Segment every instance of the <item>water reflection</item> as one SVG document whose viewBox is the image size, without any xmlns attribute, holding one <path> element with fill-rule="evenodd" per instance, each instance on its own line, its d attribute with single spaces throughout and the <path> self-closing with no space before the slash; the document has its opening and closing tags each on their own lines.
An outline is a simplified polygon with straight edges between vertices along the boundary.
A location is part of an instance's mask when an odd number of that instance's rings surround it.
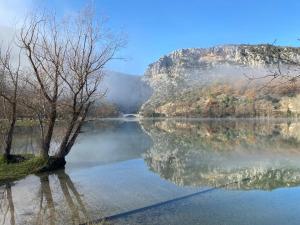
<svg viewBox="0 0 300 225">
<path fill-rule="evenodd" d="M 0 224 L 80 224 L 86 221 L 99 219 L 103 216 L 110 216 L 158 204 L 207 189 L 211 186 L 226 187 L 218 192 L 222 196 L 232 192 L 228 189 L 238 189 L 248 198 L 247 194 L 260 193 L 263 197 L 273 193 L 272 201 L 277 198 L 278 206 L 281 202 L 281 197 L 295 196 L 295 192 L 300 193 L 298 188 L 286 188 L 300 185 L 300 122 L 270 121 L 212 120 L 208 121 L 190 120 L 147 120 L 128 122 L 116 120 L 90 122 L 85 125 L 84 131 L 68 157 L 68 162 L 66 170 L 48 174 L 33 175 L 19 181 L 0 186 Z M 36 144 L 35 133 L 36 129 L 19 131 L 15 144 L 17 152 L 26 149 L 33 149 Z M 272 190 L 279 187 L 287 187 L 282 189 L 282 195 L 276 196 L 278 190 L 270 192 L 262 191 L 242 191 L 255 189 L 266 190 Z M 215 203 L 208 198 L 204 208 L 209 204 Z M 191 212 L 187 210 L 185 215 L 189 217 Z M 288 202 L 298 205 L 297 200 Z M 195 209 L 195 216 L 200 211 Z M 75 170 L 72 165 L 77 165 Z"/>
<path fill-rule="evenodd" d="M 12 224 L 10 225 L 15 225 L 15 212 L 14 205 L 12 197 L 11 184 L 6 184 L 4 189 L 0 192 L 3 192 L 1 193 L 3 201 L 1 201 L 0 205 L 0 209 L 2 216 L 3 214 L 3 219 L 2 224 L 5 224 L 7 219 L 7 223 Z"/>
<path fill-rule="evenodd" d="M 261 122 L 253 120 L 251 121 L 231 120 L 223 121 L 199 121 L 169 120 L 151 121 L 147 120 L 142 122 L 142 126 L 152 139 L 154 144 L 144 155 L 144 159 L 151 170 L 157 173 L 162 177 L 178 185 L 189 186 L 222 186 L 226 185 L 227 188 L 242 189 L 260 189 L 269 190 L 282 187 L 296 186 L 300 184 L 300 124 L 296 123 L 275 121 Z"/>
<path fill-rule="evenodd" d="M 1 195 L 0 204 L 1 208 L 0 223 L 3 224 L 12 224 L 10 225 L 19 224 L 53 225 L 56 224 L 79 224 L 89 220 L 89 216 L 82 198 L 68 174 L 63 171 L 59 171 L 53 174 L 42 174 L 37 177 L 40 182 L 37 193 L 30 193 L 33 195 L 31 201 L 33 202 L 28 202 L 28 196 L 23 196 L 23 199 L 17 199 L 20 195 L 18 187 L 14 189 L 11 184 L 7 184 L 1 187 Z M 50 180 L 56 184 L 51 186 L 50 184 Z M 14 199 L 17 201 L 15 206 Z M 34 184 L 38 184 L 38 182 L 34 182 Z M 56 190 L 60 187 L 60 191 Z M 15 213 L 15 208 L 18 210 Z"/>
<path fill-rule="evenodd" d="M 78 167 L 79 166 L 96 165 L 112 163 L 133 159 L 141 158 L 142 153 L 151 147 L 152 143 L 150 137 L 142 131 L 141 127 L 137 121 L 111 120 L 99 120 L 97 121 L 93 121 L 86 123 L 83 132 L 79 137 L 77 144 L 73 148 L 70 155 L 68 157 L 69 166 L 73 165 Z"/>
<path fill-rule="evenodd" d="M 89 121 L 84 125 L 83 130 L 71 152 L 67 157 L 68 164 L 67 165 L 68 169 L 87 167 L 138 158 L 140 158 L 142 153 L 151 147 L 151 140 L 142 130 L 138 122 L 137 121 L 127 122 L 123 120 L 97 120 L 95 121 Z M 37 154 L 39 153 L 40 139 L 39 129 L 37 126 L 19 127 L 17 126 L 12 151 L 16 154 L 22 153 Z M 51 154 L 54 154 L 58 148 L 58 144 L 61 140 L 64 129 L 65 129 L 62 123 L 60 126 L 56 127 L 51 145 Z M 5 145 L 1 143 L 1 137 L 0 140 L 0 154 L 2 150 L 1 147 Z"/>
<path fill-rule="evenodd" d="M 29 126 L 25 127 L 16 127 L 15 130 L 15 137 L 13 140 L 13 146 L 12 151 L 14 154 L 19 153 L 32 154 L 36 153 L 40 142 L 39 130 L 37 126 Z M 1 148 L 4 146 L 4 131 L 0 129 L 0 153 L 5 149 Z"/>
</svg>

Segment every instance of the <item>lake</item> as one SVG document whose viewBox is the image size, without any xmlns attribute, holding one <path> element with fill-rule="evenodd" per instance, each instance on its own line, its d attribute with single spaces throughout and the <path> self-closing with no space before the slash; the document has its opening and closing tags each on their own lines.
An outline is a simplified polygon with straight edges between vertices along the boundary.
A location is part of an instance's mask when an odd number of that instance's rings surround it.
<svg viewBox="0 0 300 225">
<path fill-rule="evenodd" d="M 107 224 L 190 224 L 220 225 L 231 224 L 290 224 L 300 224 L 300 122 L 283 120 L 201 119 L 145 119 L 139 120 L 105 119 L 87 122 L 76 144 L 68 156 L 65 170 L 36 175 L 31 175 L 21 180 L 0 186 L 0 224 L 60 224 L 84 224 L 89 221 L 101 221 L 104 217 Z M 15 152 L 35 153 L 38 139 L 38 128 L 18 128 L 14 144 Z M 61 128 L 57 128 L 53 144 L 54 150 L 58 141 Z"/>
</svg>

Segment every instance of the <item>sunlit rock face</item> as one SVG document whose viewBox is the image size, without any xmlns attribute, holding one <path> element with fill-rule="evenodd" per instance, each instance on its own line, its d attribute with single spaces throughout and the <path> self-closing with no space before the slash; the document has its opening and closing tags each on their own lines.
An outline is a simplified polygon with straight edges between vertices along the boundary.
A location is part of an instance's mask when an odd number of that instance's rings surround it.
<svg viewBox="0 0 300 225">
<path fill-rule="evenodd" d="M 154 113 L 169 116 L 181 116 L 185 115 L 190 116 L 196 114 L 198 105 L 202 106 L 211 100 L 208 93 L 198 93 L 204 87 L 219 84 L 225 84 L 240 92 L 236 95 L 233 93 L 222 90 L 223 94 L 236 97 L 243 97 L 242 100 L 249 98 L 249 93 L 240 93 L 249 83 L 249 77 L 260 77 L 276 72 L 279 61 L 281 65 L 281 69 L 285 71 L 291 69 L 291 63 L 298 63 L 300 60 L 300 48 L 280 47 L 268 45 L 228 45 L 209 48 L 196 49 L 198 48 L 177 50 L 168 55 L 164 56 L 149 66 L 145 74 L 144 79 L 154 90 L 152 97 L 144 104 L 141 110 L 144 114 Z M 253 87 L 262 82 L 253 82 Z M 226 114 L 235 114 L 235 112 L 231 111 Z M 183 110 L 179 108 L 185 108 L 190 107 L 190 109 Z M 246 103 L 243 100 L 239 105 Z M 223 114 L 214 116 L 225 116 Z M 206 90 L 206 92 L 211 92 L 211 90 Z M 203 116 L 203 112 L 198 114 Z M 173 109 L 168 111 L 171 107 Z M 171 113 L 175 111 L 178 113 Z"/>
<path fill-rule="evenodd" d="M 229 121 L 225 122 L 201 121 L 203 122 L 171 121 L 166 120 L 153 122 L 145 121 L 142 123 L 144 129 L 153 140 L 153 146 L 144 154 L 144 158 L 150 169 L 164 178 L 179 185 L 188 186 L 205 186 L 222 187 L 236 189 L 258 189 L 269 190 L 281 187 L 295 186 L 300 184 L 300 148 L 299 129 L 295 133 L 295 127 L 299 127 L 299 123 L 263 122 L 251 121 L 253 122 Z"/>
</svg>

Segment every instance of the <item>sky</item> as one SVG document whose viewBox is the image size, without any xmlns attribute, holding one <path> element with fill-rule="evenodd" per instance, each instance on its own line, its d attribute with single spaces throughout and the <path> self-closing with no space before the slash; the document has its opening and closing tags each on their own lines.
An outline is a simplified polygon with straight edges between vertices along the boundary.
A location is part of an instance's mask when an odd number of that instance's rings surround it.
<svg viewBox="0 0 300 225">
<path fill-rule="evenodd" d="M 115 60 L 108 65 L 108 69 L 131 74 L 142 75 L 149 64 L 177 49 L 188 48 L 210 47 L 215 45 L 230 44 L 250 44 L 275 43 L 279 45 L 300 46 L 300 5 L 300 0 L 97 0 L 93 1 L 97 13 L 109 18 L 107 26 L 117 34 L 126 34 L 127 46 L 118 54 L 125 60 Z M 27 11 L 35 7 L 50 9 L 62 14 L 77 11 L 91 1 L 76 0 L 0 0 L 0 26 L 10 26 L 24 16 Z"/>
</svg>

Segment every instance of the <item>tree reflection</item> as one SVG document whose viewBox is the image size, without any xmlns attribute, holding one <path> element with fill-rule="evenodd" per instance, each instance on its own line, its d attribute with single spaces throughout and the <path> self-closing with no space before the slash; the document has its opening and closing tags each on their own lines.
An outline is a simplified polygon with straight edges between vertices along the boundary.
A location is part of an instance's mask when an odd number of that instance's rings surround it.
<svg viewBox="0 0 300 225">
<path fill-rule="evenodd" d="M 80 222 L 80 211 L 82 212 L 85 218 L 89 218 L 88 217 L 87 211 L 84 205 L 80 195 L 76 189 L 72 181 L 68 175 L 64 172 L 60 173 L 58 173 L 58 177 L 61 189 L 62 189 L 63 194 L 71 212 L 73 225 L 74 224 L 79 224 Z M 71 194 L 75 195 L 75 199 L 72 198 Z"/>
<path fill-rule="evenodd" d="M 2 190 L 1 196 L 0 209 L 1 213 L 3 216 L 2 224 L 7 224 L 15 225 L 15 209 L 13 199 L 11 184 L 10 183 L 6 183 L 8 184 L 5 184 L 3 189 Z"/>
<path fill-rule="evenodd" d="M 150 169 L 158 174 L 165 179 L 169 180 L 178 185 L 189 186 L 226 186 L 227 188 L 242 189 L 258 189 L 269 190 L 280 187 L 295 186 L 300 185 L 300 134 L 299 123 L 289 123 L 277 121 L 270 122 L 248 121 L 244 122 L 232 120 L 226 121 L 189 121 L 161 120 L 159 121 L 146 121 L 142 123 L 144 129 L 151 137 L 153 141 L 153 146 L 144 154 L 144 158 Z"/>
<path fill-rule="evenodd" d="M 38 176 L 40 183 L 40 187 L 36 197 L 38 201 L 34 209 L 35 211 L 31 214 L 22 213 L 18 214 L 15 213 L 15 208 L 22 210 L 27 205 L 23 202 L 19 205 L 13 203 L 13 191 L 11 185 L 9 183 L 1 187 L 0 213 L 2 214 L 2 219 L 0 216 L 0 224 L 8 224 L 12 225 L 16 224 L 16 219 L 19 224 L 30 224 L 43 225 L 50 224 L 48 225 L 63 224 L 79 224 L 87 221 L 89 217 L 82 197 L 76 188 L 69 175 L 63 170 L 62 171 L 58 171 L 52 174 L 39 174 Z M 26 199 L 27 204 L 33 205 L 32 204 L 33 199 Z"/>
<path fill-rule="evenodd" d="M 47 220 L 48 220 L 47 218 L 46 221 L 44 221 L 44 215 L 47 215 L 48 213 L 47 212 L 49 211 L 49 216 L 45 217 L 48 218 L 49 218 L 49 222 L 50 225 L 54 225 L 55 223 L 55 210 L 54 203 L 50 186 L 49 177 L 49 175 L 41 175 L 40 178 L 40 199 L 39 210 L 37 214 L 37 219 L 35 224 L 46 224 Z M 45 207 L 44 205 L 44 200 L 46 203 Z"/>
</svg>

